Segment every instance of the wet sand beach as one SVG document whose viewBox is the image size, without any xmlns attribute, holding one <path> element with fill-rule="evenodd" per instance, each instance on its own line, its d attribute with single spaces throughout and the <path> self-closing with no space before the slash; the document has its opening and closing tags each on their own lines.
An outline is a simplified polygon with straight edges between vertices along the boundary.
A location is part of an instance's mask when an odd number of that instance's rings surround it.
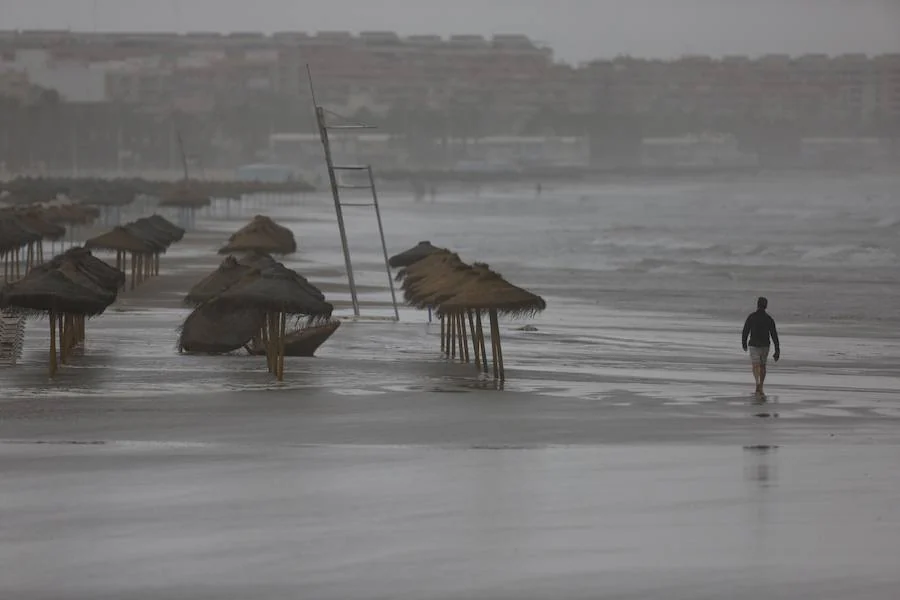
<svg viewBox="0 0 900 600">
<path fill-rule="evenodd" d="M 400 322 L 347 319 L 314 359 L 288 358 L 284 383 L 272 381 L 259 357 L 177 355 L 176 328 L 186 314 L 179 296 L 220 262 L 216 248 L 255 213 L 262 212 L 293 228 L 301 251 L 284 261 L 320 287 L 346 317 L 349 299 L 330 198 L 316 194 L 288 203 L 199 217 L 199 228 L 162 258 L 162 274 L 87 324 L 87 348 L 51 382 L 46 375 L 46 322 L 30 321 L 22 363 L 0 370 L 0 596 L 20 598 L 752 598 L 889 599 L 899 586 L 895 559 L 900 553 L 900 483 L 892 473 L 900 455 L 900 387 L 896 265 L 900 242 L 894 180 L 827 181 L 774 178 L 752 181 L 547 188 L 540 200 L 517 188 L 439 197 L 434 204 L 386 194 L 383 213 L 392 253 L 424 239 L 459 250 L 465 259 L 486 261 L 512 281 L 545 296 L 549 309 L 533 321 L 503 321 L 507 380 L 501 388 L 469 367 L 439 357 L 439 326 L 420 312 L 402 308 Z M 772 368 L 765 401 L 754 397 L 748 357 L 740 351 L 740 325 L 759 293 L 768 295 L 783 338 L 784 359 Z M 365 315 L 391 314 L 373 220 L 353 212 L 347 219 Z"/>
</svg>

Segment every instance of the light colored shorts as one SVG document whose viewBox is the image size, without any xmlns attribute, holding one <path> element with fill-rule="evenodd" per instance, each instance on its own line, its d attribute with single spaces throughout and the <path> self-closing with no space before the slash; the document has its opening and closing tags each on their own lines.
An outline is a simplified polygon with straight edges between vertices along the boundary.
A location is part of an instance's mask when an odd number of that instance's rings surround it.
<svg viewBox="0 0 900 600">
<path fill-rule="evenodd" d="M 770 347 L 758 347 L 750 346 L 749 351 L 750 357 L 753 365 L 766 365 L 770 349 Z"/>
</svg>

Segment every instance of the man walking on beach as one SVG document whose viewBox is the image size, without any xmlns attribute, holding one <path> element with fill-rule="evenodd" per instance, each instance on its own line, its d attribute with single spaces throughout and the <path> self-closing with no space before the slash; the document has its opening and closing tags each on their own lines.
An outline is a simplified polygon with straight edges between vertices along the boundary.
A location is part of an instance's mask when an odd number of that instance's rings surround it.
<svg viewBox="0 0 900 600">
<path fill-rule="evenodd" d="M 780 357 L 780 345 L 774 319 L 766 311 L 768 302 L 765 297 L 759 297 L 757 301 L 757 310 L 748 316 L 743 327 L 742 338 L 742 346 L 744 351 L 748 351 L 748 344 L 753 370 L 754 378 L 756 382 L 756 392 L 762 395 L 766 374 L 766 367 L 770 346 L 770 338 L 775 348 L 773 359 L 776 363 Z"/>
</svg>

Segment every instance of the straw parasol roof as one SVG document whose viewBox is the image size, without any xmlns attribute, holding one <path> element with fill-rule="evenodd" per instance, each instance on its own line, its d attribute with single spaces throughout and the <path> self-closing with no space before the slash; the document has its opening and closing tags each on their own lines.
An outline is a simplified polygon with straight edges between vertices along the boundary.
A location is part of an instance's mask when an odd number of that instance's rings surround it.
<svg viewBox="0 0 900 600">
<path fill-rule="evenodd" d="M 268 217 L 258 214 L 250 223 L 231 236 L 228 243 L 219 250 L 219 254 L 227 254 L 237 252 L 249 252 L 253 251 L 266 253 L 283 255 L 295 252 L 297 247 L 293 233 L 288 229 L 276 223 Z"/>
<path fill-rule="evenodd" d="M 544 310 L 547 304 L 542 297 L 510 283 L 497 273 L 484 266 L 471 268 L 469 280 L 457 288 L 455 292 L 437 303 L 438 309 L 442 313 L 472 310 L 479 311 L 494 310 L 509 316 L 522 316 L 533 315 Z"/>
<path fill-rule="evenodd" d="M 300 275 L 278 263 L 259 271 L 255 269 L 210 302 L 221 310 L 229 310 L 251 308 L 273 313 L 300 314 L 316 317 L 330 317 L 334 306 L 324 301 L 324 294 Z"/>
<path fill-rule="evenodd" d="M 420 241 L 417 245 L 412 247 L 407 250 L 390 257 L 389 261 L 389 265 L 394 268 L 407 267 L 424 258 L 434 253 L 445 249 L 434 246 L 428 241 Z"/>
<path fill-rule="evenodd" d="M 80 247 L 74 247 L 61 254 L 39 268 L 58 268 L 66 261 L 72 261 L 77 265 L 78 269 L 95 281 L 100 286 L 110 291 L 116 292 L 125 282 L 125 273 L 109 265 L 104 261 L 93 256 L 88 249 Z"/>
<path fill-rule="evenodd" d="M 417 307 L 437 306 L 440 312 L 450 312 L 471 310 L 480 311 L 494 310 L 507 315 L 527 315 L 539 312 L 546 308 L 546 303 L 541 297 L 506 281 L 500 274 L 493 271 L 485 264 L 477 263 L 473 266 L 466 264 L 456 255 L 448 251 L 436 250 L 402 270 L 398 277 L 404 281 L 402 287 L 407 303 Z"/>
<path fill-rule="evenodd" d="M 0 251 L 5 252 L 16 249 L 41 240 L 40 234 L 32 230 L 19 220 L 9 216 L 5 217 L 0 216 Z"/>
<path fill-rule="evenodd" d="M 72 279 L 79 279 L 72 269 L 36 269 L 19 281 L 5 286 L 0 293 L 0 308 L 37 313 L 47 312 L 81 314 L 92 316 L 100 314 L 115 300 L 115 294 L 105 294 L 95 286 L 85 287 Z"/>
<path fill-rule="evenodd" d="M 171 206 L 193 208 L 200 208 L 211 204 L 211 199 L 209 195 L 202 184 L 190 181 L 183 181 L 176 184 L 163 195 L 159 203 L 160 206 Z"/>
<path fill-rule="evenodd" d="M 155 214 L 144 219 L 156 228 L 168 232 L 173 242 L 177 242 L 181 240 L 185 234 L 185 230 L 175 225 L 163 217 L 157 214 Z"/>
<path fill-rule="evenodd" d="M 43 208 L 43 217 L 51 223 L 71 225 L 80 225 L 90 223 L 100 215 L 99 209 L 93 206 L 69 204 L 51 204 Z"/>
<path fill-rule="evenodd" d="M 255 309 L 247 309 L 227 311 L 219 311 L 207 304 L 194 309 L 179 328 L 178 351 L 183 352 L 217 354 L 232 352 L 248 344 L 254 336 L 258 334 L 264 322 L 264 313 Z"/>
<path fill-rule="evenodd" d="M 461 286 L 469 281 L 471 277 L 471 266 L 461 262 L 455 264 L 447 262 L 438 269 L 433 271 L 426 276 L 419 277 L 417 276 L 407 280 L 403 288 L 404 296 L 408 303 L 419 308 L 434 306 L 453 295 Z"/>
<path fill-rule="evenodd" d="M 152 252 L 164 252 L 170 246 L 168 235 L 144 223 L 133 222 L 121 226 L 136 237 L 142 239 Z"/>
<path fill-rule="evenodd" d="M 121 251 L 139 253 L 148 253 L 154 251 L 154 247 L 149 241 L 145 239 L 137 232 L 122 226 L 118 226 L 105 233 L 85 241 L 84 246 L 90 249 L 97 249 Z"/>
<path fill-rule="evenodd" d="M 257 269 L 263 269 L 278 263 L 267 253 L 256 251 L 251 251 L 243 256 L 238 262 L 242 265 L 253 267 Z"/>
<path fill-rule="evenodd" d="M 242 264 L 232 256 L 228 256 L 218 268 L 192 287 L 184 299 L 185 303 L 191 305 L 199 305 L 212 299 L 226 290 L 254 270 L 253 266 Z"/>
<path fill-rule="evenodd" d="M 30 230 L 40 235 L 42 239 L 54 241 L 58 240 L 64 237 L 66 233 L 66 228 L 60 225 L 54 223 L 45 218 L 44 211 L 38 209 L 32 208 L 26 211 L 19 210 L 12 213 L 13 217 Z"/>
</svg>

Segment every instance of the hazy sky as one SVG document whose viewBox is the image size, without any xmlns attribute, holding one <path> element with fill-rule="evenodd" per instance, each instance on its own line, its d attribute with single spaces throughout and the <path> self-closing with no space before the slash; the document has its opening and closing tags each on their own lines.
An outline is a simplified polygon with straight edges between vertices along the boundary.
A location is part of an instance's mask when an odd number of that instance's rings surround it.
<svg viewBox="0 0 900 600">
<path fill-rule="evenodd" d="M 900 52 L 900 0 L 234 0 L 0 0 L 0 28 L 68 28 L 84 30 L 230 31 L 325 30 L 392 30 L 402 34 L 421 33 L 451 34 L 456 33 L 525 33 L 554 47 L 559 58 L 573 62 L 624 53 L 642 56 L 669 57 L 687 53 L 725 54 L 729 53 Z"/>
</svg>

